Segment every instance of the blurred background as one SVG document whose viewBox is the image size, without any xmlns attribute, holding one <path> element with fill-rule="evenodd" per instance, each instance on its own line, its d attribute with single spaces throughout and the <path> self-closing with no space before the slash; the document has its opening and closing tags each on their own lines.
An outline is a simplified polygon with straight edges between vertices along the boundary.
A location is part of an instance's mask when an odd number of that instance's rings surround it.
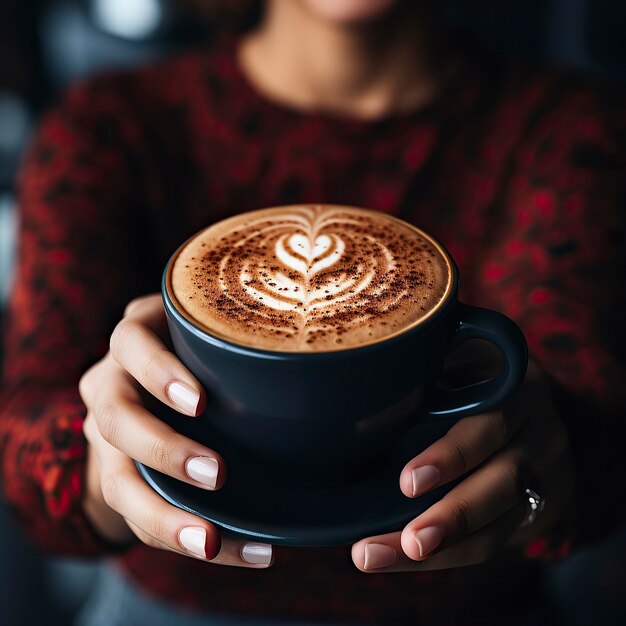
<svg viewBox="0 0 626 626">
<path fill-rule="evenodd" d="M 212 28 L 187 16 L 173 0 L 0 0 L 0 315 L 10 289 L 15 246 L 15 208 L 14 183 L 22 152 L 42 112 L 69 83 L 97 71 L 143 63 L 194 45 L 211 36 Z M 619 0 L 466 0 L 453 5 L 449 19 L 498 54 L 564 67 L 626 83 L 626 2 Z M 0 623 L 4 626 L 67 625 L 87 594 L 97 574 L 97 564 L 65 560 L 42 555 L 26 541 L 0 502 Z M 575 554 L 559 565 L 546 567 L 543 582 L 544 597 L 537 599 L 529 624 L 599 625 L 626 624 L 626 530 L 605 543 Z"/>
</svg>

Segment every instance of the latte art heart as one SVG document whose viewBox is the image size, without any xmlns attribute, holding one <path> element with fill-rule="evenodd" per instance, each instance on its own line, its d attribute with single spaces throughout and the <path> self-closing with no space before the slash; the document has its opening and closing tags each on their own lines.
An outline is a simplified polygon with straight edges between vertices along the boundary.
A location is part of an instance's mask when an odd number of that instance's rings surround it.
<svg viewBox="0 0 626 626">
<path fill-rule="evenodd" d="M 290 235 L 284 235 L 276 243 L 276 256 L 285 266 L 298 271 L 307 277 L 322 269 L 326 268 L 340 260 L 346 246 L 338 235 L 319 235 L 312 243 L 310 236 L 299 233 Z"/>
<path fill-rule="evenodd" d="M 211 331 L 240 343 L 269 349 L 293 351 L 319 351 L 354 346 L 392 334 L 427 314 L 443 297 L 449 281 L 447 262 L 435 245 L 417 231 L 381 214 L 347 207 L 303 206 L 257 211 L 228 219 L 202 232 L 183 249 L 176 261 L 172 274 L 172 288 L 180 304 L 190 316 Z"/>
</svg>

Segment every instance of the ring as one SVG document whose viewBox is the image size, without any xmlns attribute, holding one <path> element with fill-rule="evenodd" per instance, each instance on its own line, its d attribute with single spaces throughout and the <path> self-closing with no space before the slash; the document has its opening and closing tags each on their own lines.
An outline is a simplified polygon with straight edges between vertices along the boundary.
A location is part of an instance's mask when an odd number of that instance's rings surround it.
<svg viewBox="0 0 626 626">
<path fill-rule="evenodd" d="M 545 500 L 538 494 L 534 490 L 530 489 L 525 489 L 525 493 L 528 498 L 530 509 L 528 515 L 522 525 L 522 526 L 526 526 L 534 523 L 538 515 L 543 509 L 545 505 Z"/>
</svg>

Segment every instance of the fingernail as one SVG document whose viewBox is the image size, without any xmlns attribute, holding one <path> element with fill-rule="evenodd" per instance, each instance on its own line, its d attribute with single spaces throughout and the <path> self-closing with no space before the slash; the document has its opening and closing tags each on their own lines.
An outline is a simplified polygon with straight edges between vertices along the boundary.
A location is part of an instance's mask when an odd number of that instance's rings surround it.
<svg viewBox="0 0 626 626">
<path fill-rule="evenodd" d="M 219 465 L 216 459 L 208 457 L 193 457 L 188 460 L 186 464 L 186 471 L 189 477 L 205 485 L 211 489 L 215 489 L 219 470 Z"/>
<path fill-rule="evenodd" d="M 179 381 L 174 381 L 168 385 L 166 392 L 169 400 L 184 411 L 193 415 L 195 414 L 199 402 L 200 396 L 198 391 L 186 383 Z"/>
<path fill-rule="evenodd" d="M 443 533 L 438 527 L 426 527 L 415 532 L 414 537 L 419 549 L 420 557 L 425 557 L 438 547 L 443 538 Z"/>
<path fill-rule="evenodd" d="M 206 558 L 206 553 L 205 549 L 206 541 L 206 532 L 204 528 L 200 527 L 183 527 L 179 533 L 179 540 L 181 545 L 188 551 L 193 554 L 202 558 Z"/>
<path fill-rule="evenodd" d="M 368 543 L 365 547 L 365 557 L 364 568 L 365 570 L 376 569 L 387 567 L 395 563 L 397 559 L 397 552 L 391 547 L 383 544 L 373 543 Z"/>
<path fill-rule="evenodd" d="M 249 542 L 244 545 L 241 550 L 241 558 L 248 563 L 254 564 L 269 565 L 272 557 L 272 549 L 271 545 L 261 543 Z"/>
<path fill-rule="evenodd" d="M 428 465 L 411 470 L 412 479 L 413 497 L 431 489 L 439 483 L 440 479 L 440 474 L 438 469 L 432 465 Z"/>
</svg>

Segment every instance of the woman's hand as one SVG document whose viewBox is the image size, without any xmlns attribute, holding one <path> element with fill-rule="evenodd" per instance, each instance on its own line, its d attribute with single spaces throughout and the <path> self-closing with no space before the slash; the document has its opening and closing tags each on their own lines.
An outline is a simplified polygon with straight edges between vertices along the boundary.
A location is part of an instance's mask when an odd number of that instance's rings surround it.
<svg viewBox="0 0 626 626">
<path fill-rule="evenodd" d="M 178 433 L 148 412 L 142 401 L 144 390 L 190 419 L 202 412 L 205 402 L 204 390 L 196 379 L 167 348 L 161 337 L 167 337 L 165 315 L 160 295 L 138 298 L 128 305 L 123 319 L 114 330 L 107 355 L 85 373 L 80 382 L 80 393 L 88 411 L 83 430 L 88 441 L 87 486 L 84 509 L 95 528 L 107 539 L 116 543 L 126 542 L 134 535 L 147 545 L 220 564 L 257 568 L 272 565 L 272 549 L 270 545 L 242 541 L 220 535 L 214 525 L 192 514 L 169 505 L 141 479 L 133 460 L 202 489 L 218 490 L 226 480 L 226 465 L 218 453 Z"/>
<path fill-rule="evenodd" d="M 537 366 L 531 363 L 522 389 L 500 410 L 463 419 L 453 426 L 445 436 L 407 463 L 400 474 L 400 488 L 407 497 L 415 497 L 471 472 L 464 480 L 438 502 L 409 523 L 402 531 L 366 538 L 352 545 L 352 557 L 356 567 L 365 572 L 421 571 L 451 568 L 484 562 L 504 547 L 523 544 L 541 536 L 561 522 L 570 514 L 574 490 L 574 473 L 566 429 L 555 410 L 546 378 Z M 533 489 L 545 499 L 545 507 L 532 524 L 524 525 L 530 510 L 526 488 Z"/>
</svg>

